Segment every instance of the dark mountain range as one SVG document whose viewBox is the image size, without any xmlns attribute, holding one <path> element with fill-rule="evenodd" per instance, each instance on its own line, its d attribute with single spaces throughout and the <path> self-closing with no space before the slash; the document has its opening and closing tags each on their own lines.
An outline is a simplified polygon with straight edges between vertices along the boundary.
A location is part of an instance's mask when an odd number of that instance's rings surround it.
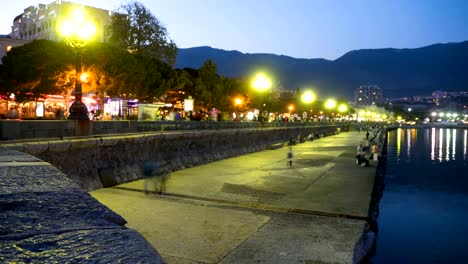
<svg viewBox="0 0 468 264">
<path fill-rule="evenodd" d="M 374 84 L 379 85 L 382 89 L 384 97 L 388 98 L 421 95 L 430 95 L 434 90 L 453 91 L 468 91 L 468 41 L 459 43 L 437 44 L 425 47 L 413 49 L 369 49 L 352 51 L 333 61 L 322 59 L 301 59 L 271 54 L 246 54 L 236 51 L 229 51 L 207 47 L 200 47 L 180 49 L 176 64 L 176 68 L 198 68 L 208 59 L 212 59 L 218 66 L 218 73 L 230 77 L 248 77 L 259 70 L 265 70 L 284 88 L 292 90 L 298 87 L 312 87 L 321 97 L 330 96 L 344 97 L 349 99 L 353 98 L 354 91 L 358 86 Z"/>
</svg>

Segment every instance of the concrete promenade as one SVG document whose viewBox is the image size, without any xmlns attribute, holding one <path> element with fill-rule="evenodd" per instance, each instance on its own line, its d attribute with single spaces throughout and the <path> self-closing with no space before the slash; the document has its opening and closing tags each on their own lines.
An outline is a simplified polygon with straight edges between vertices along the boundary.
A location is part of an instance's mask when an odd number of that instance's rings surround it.
<svg viewBox="0 0 468 264">
<path fill-rule="evenodd" d="M 371 163 L 371 167 L 361 167 L 355 164 L 356 147 L 365 136 L 364 132 L 346 132 L 293 146 L 294 156 L 293 166 L 288 168 L 286 160 L 287 147 L 258 152 L 173 172 L 168 182 L 167 194 L 159 195 L 154 192 L 148 195 L 143 192 L 143 179 L 109 188 L 92 191 L 91 195 L 126 219 L 128 227 L 142 234 L 168 263 L 352 263 L 354 247 L 361 235 L 366 223 L 376 167 L 376 163 Z"/>
</svg>

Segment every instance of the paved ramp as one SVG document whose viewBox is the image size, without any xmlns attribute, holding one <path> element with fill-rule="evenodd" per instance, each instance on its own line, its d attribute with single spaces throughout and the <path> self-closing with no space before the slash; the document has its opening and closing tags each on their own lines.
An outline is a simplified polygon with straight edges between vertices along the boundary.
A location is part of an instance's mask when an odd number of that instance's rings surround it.
<svg viewBox="0 0 468 264">
<path fill-rule="evenodd" d="M 254 153 L 173 172 L 168 184 L 166 195 L 143 195 L 143 180 L 91 192 L 93 196 L 123 216 L 128 222 L 128 226 L 140 232 L 162 255 L 170 263 L 315 263 L 319 261 L 326 263 L 351 263 L 353 248 L 364 226 L 370 200 L 376 164 L 369 168 L 356 166 L 354 157 L 356 146 L 365 135 L 357 132 L 347 132 L 292 146 L 295 155 L 292 167 L 288 167 L 286 159 L 287 147 Z"/>
</svg>

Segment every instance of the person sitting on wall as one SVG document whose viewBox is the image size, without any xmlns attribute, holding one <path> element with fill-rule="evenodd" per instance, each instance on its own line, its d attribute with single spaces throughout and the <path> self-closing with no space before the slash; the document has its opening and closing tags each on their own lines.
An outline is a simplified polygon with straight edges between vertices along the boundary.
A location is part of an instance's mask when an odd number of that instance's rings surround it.
<svg viewBox="0 0 468 264">
<path fill-rule="evenodd" d="M 364 166 L 369 167 L 369 161 L 365 156 L 365 152 L 362 144 L 359 144 L 359 146 L 357 148 L 356 164 L 361 165 L 359 166 Z"/>
<path fill-rule="evenodd" d="M 295 145 L 296 144 L 296 140 L 292 137 L 290 137 L 288 144 L 288 146 Z"/>
</svg>

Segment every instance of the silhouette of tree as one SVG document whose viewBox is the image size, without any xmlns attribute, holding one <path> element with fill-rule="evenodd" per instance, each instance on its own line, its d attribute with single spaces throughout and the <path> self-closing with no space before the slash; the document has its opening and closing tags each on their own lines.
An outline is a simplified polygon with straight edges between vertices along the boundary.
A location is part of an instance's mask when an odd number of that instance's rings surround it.
<svg viewBox="0 0 468 264">
<path fill-rule="evenodd" d="M 172 66 L 175 65 L 178 49 L 175 43 L 169 38 L 167 30 L 155 16 L 142 4 L 138 2 L 131 2 L 121 6 L 113 15 L 111 24 L 108 28 L 109 36 L 109 42 L 114 44 L 120 48 L 135 54 L 144 55 L 161 60 Z"/>
</svg>

